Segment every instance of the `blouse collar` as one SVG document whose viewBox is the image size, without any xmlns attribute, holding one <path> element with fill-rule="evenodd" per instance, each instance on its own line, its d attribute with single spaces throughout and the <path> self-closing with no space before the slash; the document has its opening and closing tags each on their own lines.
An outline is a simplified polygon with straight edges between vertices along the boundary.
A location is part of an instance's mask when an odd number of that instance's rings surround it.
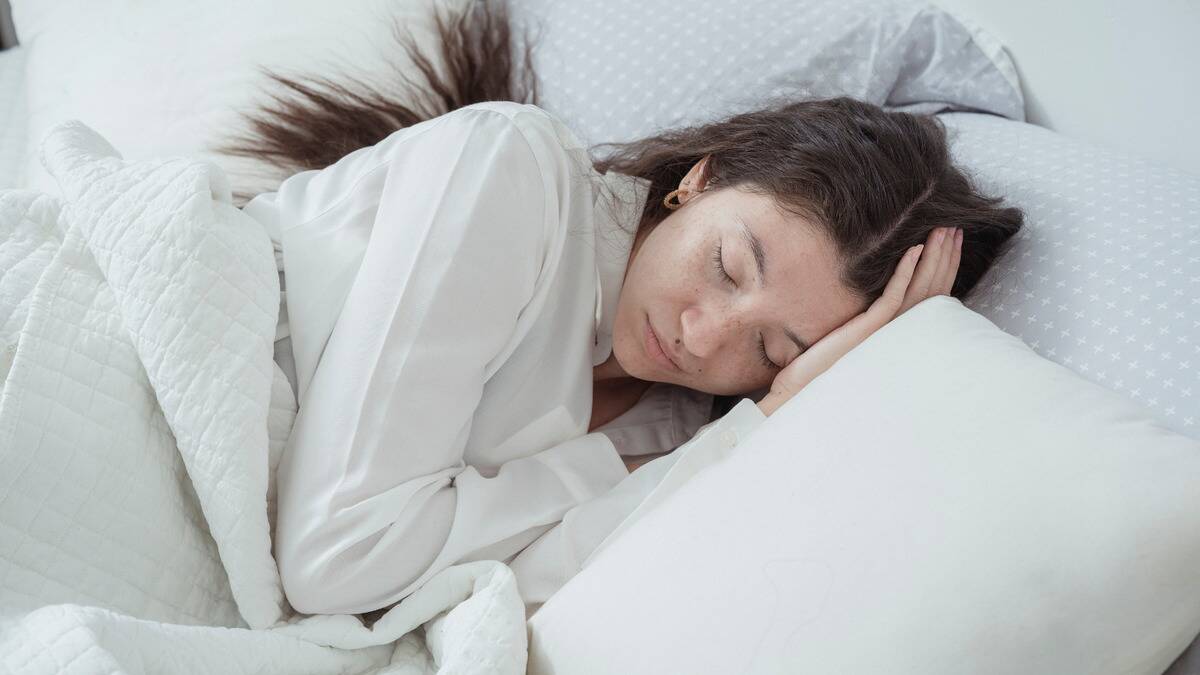
<svg viewBox="0 0 1200 675">
<path fill-rule="evenodd" d="M 611 201 L 607 190 L 596 190 L 593 197 L 594 228 L 596 247 L 595 265 L 596 269 L 595 336 L 592 357 L 593 366 L 599 365 L 608 359 L 612 352 L 612 336 L 618 301 L 635 234 L 651 185 L 651 180 L 610 171 L 599 177 L 616 198 Z"/>
</svg>

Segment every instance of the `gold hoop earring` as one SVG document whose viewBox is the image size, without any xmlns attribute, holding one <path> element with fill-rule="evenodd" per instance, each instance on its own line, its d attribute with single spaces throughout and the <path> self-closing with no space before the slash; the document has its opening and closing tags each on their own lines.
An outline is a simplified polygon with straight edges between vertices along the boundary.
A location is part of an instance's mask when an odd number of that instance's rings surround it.
<svg viewBox="0 0 1200 675">
<path fill-rule="evenodd" d="M 663 202 L 664 206 L 670 210 L 675 210 L 679 208 L 683 205 L 682 202 L 670 202 L 673 197 L 677 199 L 682 192 L 690 192 L 689 190 L 677 189 L 671 192 L 664 198 Z"/>
</svg>

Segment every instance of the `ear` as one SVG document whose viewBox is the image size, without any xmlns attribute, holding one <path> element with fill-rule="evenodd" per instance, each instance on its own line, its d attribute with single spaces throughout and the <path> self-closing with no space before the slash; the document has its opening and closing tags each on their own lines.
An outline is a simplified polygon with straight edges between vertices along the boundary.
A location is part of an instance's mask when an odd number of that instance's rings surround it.
<svg viewBox="0 0 1200 675">
<path fill-rule="evenodd" d="M 693 197 L 697 194 L 704 191 L 707 185 L 711 172 L 711 153 L 706 155 L 692 167 L 681 181 L 679 188 L 690 193 L 688 197 Z"/>
</svg>

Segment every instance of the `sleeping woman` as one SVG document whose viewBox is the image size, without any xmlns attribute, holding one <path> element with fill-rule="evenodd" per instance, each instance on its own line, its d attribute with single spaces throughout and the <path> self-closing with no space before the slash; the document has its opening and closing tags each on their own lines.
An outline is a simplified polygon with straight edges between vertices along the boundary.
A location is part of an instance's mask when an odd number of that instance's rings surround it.
<svg viewBox="0 0 1200 675">
<path fill-rule="evenodd" d="M 944 130 L 937 118 L 890 112 L 849 98 L 788 102 L 628 143 L 608 159 L 596 160 L 563 122 L 531 102 L 511 83 L 508 61 L 478 55 L 509 53 L 505 9 L 480 2 L 465 20 L 439 25 L 451 73 L 444 78 L 423 61 L 440 114 L 422 115 L 396 101 L 380 103 L 298 85 L 308 103 L 293 102 L 257 122 L 258 139 L 232 148 L 244 154 L 273 157 L 293 174 L 243 207 L 273 234 L 284 282 L 277 359 L 293 384 L 300 407 L 278 470 L 274 550 L 288 600 L 305 613 L 365 613 L 391 606 L 448 566 L 487 558 L 508 563 L 531 612 L 562 586 L 684 453 L 730 448 L 834 362 L 900 313 L 934 294 L 966 298 L 1022 222 L 1021 213 L 979 193 L 949 158 Z M 665 387 L 696 396 L 658 399 L 656 406 L 693 400 L 691 438 L 678 445 L 670 432 L 622 437 L 640 446 L 619 448 L 603 430 Z M 732 401 L 732 409 L 710 408 L 713 396 Z"/>
</svg>

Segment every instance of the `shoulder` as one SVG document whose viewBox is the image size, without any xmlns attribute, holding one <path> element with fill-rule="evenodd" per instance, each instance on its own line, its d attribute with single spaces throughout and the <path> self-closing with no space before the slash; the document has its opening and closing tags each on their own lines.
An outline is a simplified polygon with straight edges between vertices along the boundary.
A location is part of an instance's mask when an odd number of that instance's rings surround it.
<svg viewBox="0 0 1200 675">
<path fill-rule="evenodd" d="M 573 130 L 562 120 L 548 111 L 536 105 L 511 101 L 488 101 L 471 104 L 455 110 L 447 114 L 468 116 L 481 114 L 498 116 L 511 122 L 531 142 L 548 141 L 568 149 L 580 149 L 585 147 Z"/>
<path fill-rule="evenodd" d="M 574 182 L 571 178 L 583 176 L 590 177 L 594 172 L 587 149 L 576 133 L 558 117 L 536 105 L 511 101 L 486 101 L 461 107 L 442 116 L 468 124 L 483 124 L 493 130 L 490 141 L 519 143 L 528 150 L 537 167 L 547 189 L 565 190 Z"/>
</svg>

